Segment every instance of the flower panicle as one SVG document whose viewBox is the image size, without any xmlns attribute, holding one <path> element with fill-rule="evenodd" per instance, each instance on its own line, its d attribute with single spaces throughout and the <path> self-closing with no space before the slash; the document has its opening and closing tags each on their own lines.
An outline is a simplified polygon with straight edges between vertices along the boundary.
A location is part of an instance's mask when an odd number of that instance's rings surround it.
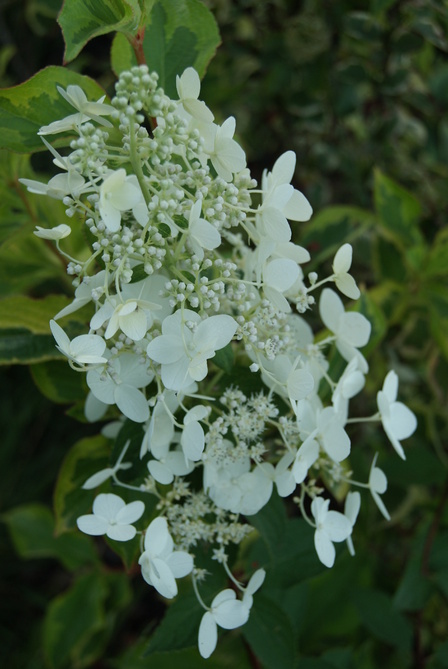
<svg viewBox="0 0 448 669">
<path fill-rule="evenodd" d="M 158 85 L 158 77 L 142 65 L 120 75 L 112 102 L 90 101 L 77 85 L 58 90 L 76 112 L 41 129 L 40 136 L 67 135 L 68 155 L 62 156 L 44 139 L 60 172 L 46 183 L 22 179 L 29 192 L 62 200 L 71 223 L 48 230 L 38 226 L 36 236 L 55 242 L 67 261 L 75 292 L 73 302 L 56 314 L 50 324 L 57 348 L 74 369 L 85 373 L 89 391 L 85 411 L 88 420 L 114 419 L 102 432 L 113 438 L 126 419 L 141 425 L 142 440 L 128 443 L 117 461 L 86 478 L 84 490 L 100 489 L 91 512 L 78 517 L 78 528 L 89 535 L 105 535 L 115 541 L 140 541 L 142 578 L 165 598 L 177 596 L 179 578 L 190 576 L 204 613 L 198 636 L 200 654 L 208 658 L 216 646 L 218 626 L 230 630 L 247 622 L 254 596 L 266 576 L 260 568 L 244 587 L 233 576 L 228 565 L 229 547 L 241 543 L 251 530 L 250 520 L 276 495 L 294 498 L 301 514 L 314 529 L 315 548 L 320 562 L 331 568 L 337 555 L 334 543 L 345 541 L 354 555 L 352 534 L 362 499 L 358 491 L 348 493 L 344 511 L 331 508 L 320 481 L 369 489 L 383 516 L 390 517 L 381 496 L 387 489 L 387 478 L 374 459 L 367 483 L 354 481 L 349 466 L 352 443 L 351 423 L 358 421 L 380 422 L 399 457 L 406 457 L 401 442 L 416 430 L 415 414 L 397 399 L 398 376 L 390 371 L 378 396 L 378 413 L 367 418 L 350 418 L 350 403 L 363 389 L 369 365 L 360 350 L 370 341 L 371 324 L 361 312 L 347 309 L 335 289 L 353 301 L 361 294 L 351 272 L 353 248 L 345 242 L 334 255 L 333 273 L 321 279 L 314 271 L 304 275 L 310 252 L 294 242 L 293 229 L 312 216 L 311 204 L 292 184 L 297 156 L 287 150 L 262 177 L 260 189 L 247 168 L 245 152 L 235 138 L 236 122 L 232 116 L 220 125 L 201 99 L 199 74 L 191 67 L 177 78 L 178 99 L 172 101 Z M 213 544 L 215 556 L 234 585 L 220 592 L 207 607 L 197 587 L 204 573 L 200 558 L 200 545 Z M 66 237 L 83 221 L 92 241 L 90 257 L 77 260 L 65 252 Z M 91 308 L 87 332 L 73 337 L 58 323 L 84 307 Z M 346 364 L 338 378 L 333 378 L 328 356 L 335 347 Z M 320 332 L 313 331 L 306 317 L 311 310 L 317 311 L 323 324 Z M 149 494 L 158 498 L 155 512 L 144 502 Z M 121 488 L 128 502 L 109 489 Z"/>
</svg>

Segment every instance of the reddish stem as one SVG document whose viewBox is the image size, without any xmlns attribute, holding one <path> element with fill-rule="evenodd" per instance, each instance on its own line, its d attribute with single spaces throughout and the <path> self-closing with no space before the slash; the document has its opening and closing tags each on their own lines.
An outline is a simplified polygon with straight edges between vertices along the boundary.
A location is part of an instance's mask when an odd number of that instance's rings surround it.
<svg viewBox="0 0 448 669">
<path fill-rule="evenodd" d="M 147 65 L 143 47 L 145 31 L 145 27 L 141 27 L 137 32 L 135 36 L 129 38 L 130 43 L 134 51 L 138 65 Z M 153 131 L 157 126 L 157 122 L 155 118 L 151 117 L 149 120 Z"/>
<path fill-rule="evenodd" d="M 136 36 L 130 39 L 138 64 L 141 65 L 146 64 L 146 62 L 143 47 L 144 36 L 145 32 L 145 28 L 143 27 L 137 31 Z"/>
</svg>

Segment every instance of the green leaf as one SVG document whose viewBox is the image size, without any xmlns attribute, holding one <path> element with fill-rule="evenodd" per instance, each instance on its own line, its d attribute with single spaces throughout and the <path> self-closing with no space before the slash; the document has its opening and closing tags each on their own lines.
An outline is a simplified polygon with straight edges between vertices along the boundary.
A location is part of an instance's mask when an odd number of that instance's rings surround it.
<svg viewBox="0 0 448 669">
<path fill-rule="evenodd" d="M 401 611 L 418 611 L 423 609 L 434 589 L 430 581 L 426 580 L 422 573 L 421 564 L 421 560 L 411 559 L 407 564 L 405 570 L 394 598 L 394 606 Z"/>
<path fill-rule="evenodd" d="M 188 229 L 189 224 L 187 219 L 182 215 L 173 215 L 173 219 L 176 224 L 180 229 L 184 230 Z"/>
<path fill-rule="evenodd" d="M 61 285 L 67 285 L 67 277 L 65 266 L 53 251 L 40 239 L 39 239 L 24 229 L 10 236 L 0 247 L 0 296 L 3 297 L 33 290 L 49 280 L 55 279 Z M 47 214 L 49 219 L 51 206 Z"/>
<path fill-rule="evenodd" d="M 180 75 L 189 66 L 193 66 L 202 77 L 220 42 L 219 32 L 214 18 L 208 8 L 199 0 L 158 0 L 153 3 L 145 21 L 145 30 L 143 42 L 143 49 L 145 60 L 149 68 L 159 74 L 159 83 L 170 97 L 177 97 L 176 88 L 176 75 Z M 112 46 L 112 67 L 117 75 L 124 70 L 138 63 L 131 46 L 122 35 L 117 35 Z"/>
<path fill-rule="evenodd" d="M 97 36 L 116 31 L 133 34 L 137 31 L 141 17 L 141 12 L 138 0 L 79 0 L 73 1 L 65 0 L 58 21 L 61 28 L 66 46 L 65 50 L 64 61 L 69 62 L 73 60 L 85 46 L 88 41 Z"/>
<path fill-rule="evenodd" d="M 126 71 L 137 65 L 137 60 L 133 49 L 127 37 L 123 33 L 117 32 L 113 39 L 111 50 L 111 63 L 112 69 L 116 76 L 118 77 L 121 72 Z"/>
<path fill-rule="evenodd" d="M 89 564 L 97 563 L 97 556 L 91 540 L 80 533 L 70 533 L 60 536 L 54 536 L 54 519 L 50 510 L 43 505 L 37 503 L 15 508 L 3 514 L 1 518 L 7 525 L 16 550 L 20 557 L 25 559 L 46 558 L 56 558 L 70 571 Z"/>
<path fill-rule="evenodd" d="M 91 643 L 95 636 L 104 629 L 106 624 L 104 606 L 107 595 L 107 582 L 98 571 L 79 577 L 67 591 L 52 600 L 48 608 L 43 627 L 43 645 L 48 664 L 51 669 L 61 669 L 71 667 L 84 667 L 102 654 L 104 644 L 95 644 L 93 648 Z"/>
<path fill-rule="evenodd" d="M 47 149 L 37 133 L 41 127 L 75 112 L 73 108 L 56 90 L 58 85 L 64 88 L 72 84 L 80 86 L 85 92 L 88 98 L 96 100 L 105 94 L 103 89 L 92 79 L 62 67 L 51 66 L 42 70 L 22 84 L 0 91 L 0 147 L 21 153 L 28 153 Z"/>
<path fill-rule="evenodd" d="M 374 246 L 374 254 L 373 258 L 375 267 L 375 272 L 383 282 L 390 280 L 398 283 L 402 283 L 403 279 L 407 276 L 408 272 L 405 261 L 404 255 L 395 243 L 378 236 L 375 241 Z"/>
<path fill-rule="evenodd" d="M 239 669 L 251 669 L 253 665 L 250 660 L 247 649 L 240 635 L 230 633 L 220 635 L 217 647 L 210 658 L 204 659 L 199 654 L 196 641 L 195 646 L 181 650 L 157 652 L 151 655 L 150 663 L 144 656 L 144 647 L 141 642 L 132 646 L 121 656 L 110 661 L 111 669 L 149 669 L 149 667 L 156 669 L 229 669 L 233 666 Z"/>
<path fill-rule="evenodd" d="M 435 539 L 432 548 L 429 561 L 429 569 L 432 575 L 432 579 L 437 586 L 441 589 L 445 597 L 448 597 L 448 531 L 440 532 Z"/>
<path fill-rule="evenodd" d="M 135 283 L 144 280 L 148 278 L 148 274 L 145 272 L 143 263 L 142 263 L 135 266 L 132 271 L 132 276 L 131 283 Z"/>
<path fill-rule="evenodd" d="M 444 277 L 448 277 L 448 229 L 444 228 L 436 235 L 430 252 L 427 257 L 426 268 L 424 274 L 428 277 L 435 277 L 439 276 Z"/>
<path fill-rule="evenodd" d="M 243 628 L 243 634 L 258 658 L 267 669 L 290 669 L 294 664 L 295 651 L 294 644 L 294 632 L 288 618 L 276 602 L 262 594 L 258 593 L 254 597 L 254 602 L 248 621 Z"/>
<path fill-rule="evenodd" d="M 393 606 L 392 601 L 385 593 L 376 590 L 366 589 L 359 589 L 352 592 L 352 599 L 358 611 L 360 617 L 363 623 L 371 632 L 375 636 L 379 639 L 403 651 L 410 651 L 412 642 L 412 629 L 406 618 L 399 613 Z"/>
<path fill-rule="evenodd" d="M 296 583 L 301 582 L 323 572 L 325 569 L 317 557 L 314 545 L 314 531 L 303 519 L 294 518 L 287 521 L 281 538 L 276 548 L 276 556 L 271 575 L 271 583 L 277 583 L 283 587 L 288 587 Z"/>
<path fill-rule="evenodd" d="M 416 197 L 386 176 L 377 168 L 374 173 L 374 201 L 380 224 L 386 234 L 391 236 L 402 246 L 420 245 L 424 242 L 418 225 L 421 212 L 421 207 Z"/>
<path fill-rule="evenodd" d="M 90 506 L 93 494 L 83 490 L 82 486 L 88 478 L 96 472 L 104 468 L 108 465 L 109 454 L 108 441 L 102 436 L 83 438 L 71 448 L 64 460 L 61 467 L 56 485 L 54 496 L 54 502 L 56 521 L 56 532 L 63 533 L 76 527 L 76 518 L 90 511 Z"/>
<path fill-rule="evenodd" d="M 51 361 L 43 363 L 37 364 L 31 367 L 31 372 L 34 381 L 42 394 L 51 400 L 56 403 L 63 404 L 71 403 L 85 399 L 87 392 L 87 387 L 85 381 L 85 375 L 74 370 L 68 365 L 67 361 Z"/>
<path fill-rule="evenodd" d="M 432 335 L 436 341 L 444 357 L 448 360 L 448 340 L 447 336 L 448 326 L 448 293 L 446 287 L 442 284 L 438 285 L 433 285 L 425 287 L 424 294 L 424 298 L 429 307 L 430 321 L 430 326 Z"/>
<path fill-rule="evenodd" d="M 20 155 L 3 149 L 0 152 L 0 244 L 2 244 L 19 231 L 24 229 L 26 225 L 31 223 L 30 219 L 32 215 L 31 211 L 33 207 L 28 207 L 27 197 L 23 197 L 25 191 L 23 187 L 18 181 L 19 177 L 34 178 L 35 176 L 31 169 L 29 164 L 30 158 L 28 155 Z"/>
<path fill-rule="evenodd" d="M 38 363 L 50 360 L 60 359 L 62 356 L 55 346 L 53 335 L 36 335 L 24 329 L 0 329 L 0 365 L 19 364 L 31 364 Z"/>
<path fill-rule="evenodd" d="M 334 206 L 325 208 L 312 217 L 311 221 L 304 227 L 304 231 L 297 241 L 309 250 L 312 256 L 312 261 L 308 267 L 318 265 L 324 260 L 332 258 L 343 242 L 351 242 L 374 224 L 374 215 L 369 211 L 360 208 L 345 206 Z"/>
<path fill-rule="evenodd" d="M 429 669 L 448 669 L 448 641 L 445 641 L 438 646 L 435 651 L 432 657 L 430 664 L 428 665 Z"/>
<path fill-rule="evenodd" d="M 273 562 L 278 554 L 278 547 L 284 536 L 287 526 L 287 519 L 284 504 L 278 495 L 274 493 L 268 503 L 256 514 L 250 517 L 250 524 L 257 529 L 266 545 L 271 559 Z"/>
<path fill-rule="evenodd" d="M 363 355 L 369 356 L 370 352 L 377 348 L 387 332 L 387 323 L 383 313 L 378 305 L 372 298 L 368 292 L 362 292 L 360 298 L 356 303 L 357 310 L 367 318 L 371 324 L 372 328 L 370 338 L 368 343 L 362 350 Z"/>
<path fill-rule="evenodd" d="M 216 351 L 215 355 L 212 360 L 215 365 L 224 370 L 227 374 L 231 374 L 234 364 L 234 352 L 231 343 L 229 343 L 223 348 Z"/>
<path fill-rule="evenodd" d="M 169 607 L 161 623 L 156 630 L 145 653 L 145 656 L 158 652 L 164 652 L 184 649 L 197 644 L 197 638 L 200 622 L 204 612 L 195 595 L 191 594 L 187 595 L 183 594 L 179 599 L 175 600 Z"/>
<path fill-rule="evenodd" d="M 49 322 L 54 316 L 59 311 L 71 302 L 67 297 L 63 296 L 50 295 L 42 299 L 35 299 L 25 296 L 19 295 L 4 298 L 0 300 L 0 329 L 24 328 L 35 334 L 50 334 L 50 329 Z"/>
<path fill-rule="evenodd" d="M 161 234 L 163 238 L 167 238 L 171 236 L 171 230 L 167 224 L 162 223 L 158 225 L 158 232 Z"/>
</svg>

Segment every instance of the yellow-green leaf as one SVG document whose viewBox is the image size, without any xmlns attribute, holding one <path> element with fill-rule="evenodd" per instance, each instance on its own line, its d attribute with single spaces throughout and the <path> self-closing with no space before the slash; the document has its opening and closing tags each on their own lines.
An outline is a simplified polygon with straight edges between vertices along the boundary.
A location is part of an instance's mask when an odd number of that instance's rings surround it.
<svg viewBox="0 0 448 669">
<path fill-rule="evenodd" d="M 63 67 L 51 66 L 42 70 L 22 84 L 0 91 L 0 148 L 4 148 L 21 153 L 29 153 L 47 149 L 37 134 L 41 127 L 75 112 L 74 108 L 58 93 L 57 85 L 65 89 L 69 85 L 78 85 L 83 89 L 89 99 L 95 101 L 105 94 L 103 90 L 94 80 Z"/>
<path fill-rule="evenodd" d="M 0 300 L 0 329 L 19 328 L 24 328 L 35 334 L 50 334 L 49 322 L 57 312 L 70 303 L 70 299 L 61 295 L 51 295 L 41 299 L 35 299 L 25 296 L 11 296 Z"/>
<path fill-rule="evenodd" d="M 75 2 L 65 0 L 58 21 L 62 30 L 66 46 L 64 60 L 68 63 L 77 56 L 89 40 L 97 36 L 116 31 L 120 31 L 132 34 L 136 32 L 139 26 L 141 16 L 141 12 L 138 0 L 79 0 Z"/>
</svg>

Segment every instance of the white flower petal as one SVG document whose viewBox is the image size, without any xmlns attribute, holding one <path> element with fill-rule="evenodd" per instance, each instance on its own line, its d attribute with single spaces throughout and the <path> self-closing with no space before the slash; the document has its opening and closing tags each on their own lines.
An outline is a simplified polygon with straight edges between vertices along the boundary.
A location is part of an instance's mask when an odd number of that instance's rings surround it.
<svg viewBox="0 0 448 669">
<path fill-rule="evenodd" d="M 159 516 L 152 521 L 146 530 L 145 539 L 145 549 L 150 550 L 153 554 L 158 554 L 163 551 L 166 545 L 170 543 L 170 536 L 166 519 Z"/>
<path fill-rule="evenodd" d="M 292 260 L 285 258 L 287 259 L 275 259 L 266 264 L 263 274 L 263 279 L 266 284 L 282 293 L 289 289 L 295 282 L 299 276 L 300 272 L 298 265 Z"/>
<path fill-rule="evenodd" d="M 198 636 L 198 646 L 200 654 L 205 659 L 209 658 L 215 649 L 217 644 L 218 634 L 217 625 L 212 614 L 207 611 L 201 619 Z"/>
<path fill-rule="evenodd" d="M 153 360 L 160 363 L 165 364 L 173 363 L 181 359 L 185 354 L 185 349 L 182 340 L 179 336 L 165 334 L 155 338 L 148 344 L 147 351 L 148 356 Z"/>
<path fill-rule="evenodd" d="M 386 376 L 384 381 L 382 390 L 389 401 L 391 403 L 395 401 L 397 397 L 399 381 L 398 376 L 394 370 L 390 370 Z"/>
<path fill-rule="evenodd" d="M 147 421 L 150 415 L 147 400 L 141 391 L 127 384 L 123 383 L 116 386 L 114 394 L 114 399 L 117 406 L 124 415 L 131 420 L 140 423 Z"/>
<path fill-rule="evenodd" d="M 371 331 L 371 325 L 367 318 L 361 314 L 356 312 L 346 312 L 341 319 L 341 331 L 337 333 L 342 336 L 347 343 L 357 348 L 364 346 L 368 343 Z"/>
<path fill-rule="evenodd" d="M 240 600 L 234 599 L 236 600 L 229 600 L 221 602 L 217 607 L 213 607 L 213 614 L 217 624 L 224 629 L 234 629 L 245 624 L 248 620 L 249 612 Z"/>
<path fill-rule="evenodd" d="M 333 270 L 335 274 L 340 274 L 348 272 L 351 266 L 352 262 L 352 246 L 347 243 L 341 246 L 335 255 L 333 263 Z"/>
<path fill-rule="evenodd" d="M 336 553 L 333 544 L 325 531 L 317 529 L 314 535 L 314 542 L 317 554 L 320 561 L 326 566 L 330 568 L 334 565 L 335 557 Z"/>
<path fill-rule="evenodd" d="M 275 162 L 271 173 L 270 178 L 276 185 L 283 184 L 289 184 L 293 177 L 296 164 L 296 155 L 294 151 L 290 150 L 282 154 Z"/>
<path fill-rule="evenodd" d="M 145 509 L 145 504 L 141 501 L 135 501 L 130 503 L 129 503 L 117 513 L 116 518 L 116 522 L 123 524 L 131 524 L 135 522 L 140 519 L 143 514 Z"/>
<path fill-rule="evenodd" d="M 185 390 L 192 382 L 194 377 L 190 373 L 190 360 L 185 357 L 180 360 L 172 364 L 163 364 L 161 373 L 162 381 L 166 388 L 175 391 Z M 207 367 L 204 374 L 203 379 L 207 372 Z"/>
<path fill-rule="evenodd" d="M 203 429 L 199 422 L 193 421 L 185 426 L 182 434 L 181 443 L 184 454 L 189 460 L 196 461 L 200 460 L 202 454 L 204 449 L 205 442 L 205 438 Z"/>
<path fill-rule="evenodd" d="M 380 494 L 383 494 L 387 489 L 387 477 L 381 469 L 377 467 L 372 467 L 369 478 L 369 485 L 371 489 Z"/>
<path fill-rule="evenodd" d="M 298 401 L 304 398 L 312 392 L 314 388 L 314 378 L 309 372 L 303 369 L 299 369 L 291 373 L 288 377 L 287 382 L 288 396 L 294 400 Z"/>
<path fill-rule="evenodd" d="M 107 480 L 107 479 L 111 477 L 114 472 L 114 468 L 106 468 L 94 474 L 86 480 L 82 487 L 84 489 L 93 489 L 97 487 Z"/>
<path fill-rule="evenodd" d="M 327 328 L 334 333 L 337 333 L 339 326 L 339 318 L 344 315 L 344 307 L 342 302 L 338 295 L 332 290 L 326 287 L 322 292 L 319 303 L 319 310 L 322 321 Z"/>
<path fill-rule="evenodd" d="M 282 210 L 287 219 L 300 222 L 308 221 L 312 217 L 313 210 L 307 198 L 299 191 L 295 189 L 287 203 Z"/>
<path fill-rule="evenodd" d="M 251 577 L 246 587 L 246 591 L 253 595 L 262 585 L 265 579 L 266 575 L 266 571 L 262 568 L 255 571 Z"/>
<path fill-rule="evenodd" d="M 173 473 L 169 467 L 165 464 L 156 460 L 150 460 L 147 464 L 150 473 L 156 481 L 163 485 L 167 485 L 171 483 L 174 479 Z"/>
<path fill-rule="evenodd" d="M 393 402 L 390 408 L 390 416 L 388 422 L 388 426 L 398 440 L 401 440 L 407 438 L 413 434 L 417 427 L 417 420 L 414 413 L 405 405 L 400 402 Z"/>
<path fill-rule="evenodd" d="M 336 511 L 329 511 L 325 519 L 324 526 L 325 531 L 328 535 L 331 541 L 336 542 L 344 541 L 350 534 L 352 530 L 352 526 L 348 518 L 343 514 Z"/>
<path fill-rule="evenodd" d="M 260 213 L 266 235 L 271 239 L 278 242 L 288 242 L 291 238 L 291 229 L 285 215 L 278 209 L 271 207 L 263 207 Z"/>
<path fill-rule="evenodd" d="M 151 560 L 149 572 L 152 584 L 159 593 L 163 596 L 170 599 L 176 596 L 178 591 L 177 585 L 175 579 L 171 570 L 164 560 L 156 557 Z"/>
<path fill-rule="evenodd" d="M 357 519 L 361 504 L 361 497 L 358 491 L 348 493 L 345 501 L 344 512 L 345 516 L 349 519 L 353 527 Z"/>
<path fill-rule="evenodd" d="M 176 551 L 171 553 L 166 560 L 166 564 L 168 565 L 172 572 L 175 578 L 181 578 L 187 575 L 192 572 L 193 566 L 193 560 L 192 556 L 188 553 L 184 551 Z"/>
<path fill-rule="evenodd" d="M 226 346 L 232 339 L 238 326 L 237 322 L 231 316 L 225 315 L 212 316 L 201 321 L 197 328 L 193 338 L 194 344 L 198 351 L 205 351 L 209 349 L 216 351 Z"/>
<path fill-rule="evenodd" d="M 62 351 L 67 353 L 70 349 L 70 340 L 65 332 L 54 320 L 50 320 L 50 328 L 54 338 L 58 346 Z"/>
<path fill-rule="evenodd" d="M 358 287 L 357 287 L 355 279 L 349 274 L 345 273 L 346 274 L 340 274 L 336 276 L 335 281 L 336 285 L 340 291 L 345 295 L 351 299 L 355 300 L 359 298 L 361 293 Z"/>
<path fill-rule="evenodd" d="M 111 539 L 118 541 L 128 541 L 134 538 L 136 534 L 136 529 L 131 525 L 109 525 L 106 535 Z"/>
<path fill-rule="evenodd" d="M 96 497 L 93 503 L 93 513 L 106 519 L 109 521 L 115 520 L 117 513 L 125 506 L 125 502 L 119 496 L 112 493 L 102 493 Z"/>
<path fill-rule="evenodd" d="M 98 536 L 103 535 L 107 532 L 108 526 L 108 522 L 104 519 L 99 517 L 92 514 L 87 515 L 83 515 L 77 519 L 77 525 L 79 529 L 83 532 L 92 536 Z"/>
<path fill-rule="evenodd" d="M 147 331 L 147 318 L 145 312 L 141 309 L 137 309 L 134 311 L 125 317 L 126 318 L 121 317 L 119 321 L 122 332 L 127 336 L 134 341 L 140 341 L 145 335 Z M 120 316 L 123 316 L 122 312 Z"/>
</svg>

